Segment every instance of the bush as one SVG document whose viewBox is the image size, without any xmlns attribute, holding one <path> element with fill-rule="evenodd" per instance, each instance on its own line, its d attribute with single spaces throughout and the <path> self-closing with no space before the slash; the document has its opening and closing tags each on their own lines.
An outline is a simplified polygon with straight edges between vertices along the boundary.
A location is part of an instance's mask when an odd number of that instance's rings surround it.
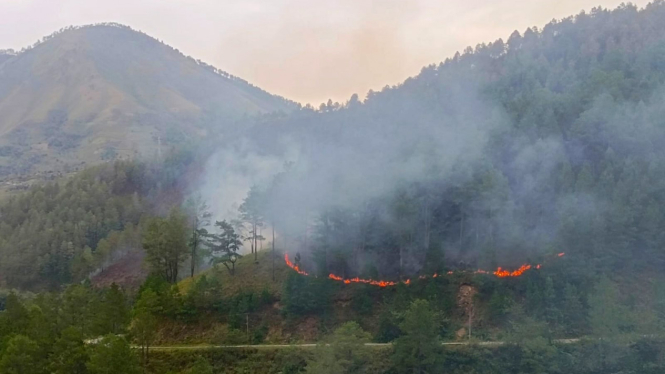
<svg viewBox="0 0 665 374">
<path fill-rule="evenodd" d="M 269 328 L 267 324 L 263 323 L 261 326 L 253 331 L 252 340 L 252 344 L 261 344 L 265 339 L 269 331 Z"/>
<path fill-rule="evenodd" d="M 230 345 L 237 345 L 248 344 L 248 338 L 246 332 L 239 329 L 229 328 L 229 329 L 223 340 L 223 344 Z"/>
<path fill-rule="evenodd" d="M 261 306 L 270 305 L 274 301 L 274 297 L 273 296 L 267 288 L 264 288 L 261 292 L 259 300 L 259 302 Z"/>
</svg>

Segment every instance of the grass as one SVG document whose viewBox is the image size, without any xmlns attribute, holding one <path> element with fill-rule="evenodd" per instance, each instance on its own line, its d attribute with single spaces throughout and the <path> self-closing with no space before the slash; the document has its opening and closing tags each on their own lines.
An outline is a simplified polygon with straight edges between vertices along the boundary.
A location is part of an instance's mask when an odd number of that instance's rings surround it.
<svg viewBox="0 0 665 374">
<path fill-rule="evenodd" d="M 273 281 L 272 272 L 272 252 L 268 250 L 258 251 L 256 263 L 253 254 L 247 254 L 236 261 L 235 274 L 231 275 L 224 265 L 220 265 L 202 272 L 194 277 L 185 279 L 179 283 L 179 288 L 182 294 L 185 294 L 189 289 L 201 276 L 212 277 L 216 277 L 221 281 L 223 296 L 231 296 L 237 294 L 242 291 L 249 291 L 260 292 L 267 288 L 273 295 L 279 297 L 283 288 L 283 284 L 289 271 L 291 271 L 284 262 L 282 251 L 276 251 L 275 256 L 275 278 Z"/>
</svg>

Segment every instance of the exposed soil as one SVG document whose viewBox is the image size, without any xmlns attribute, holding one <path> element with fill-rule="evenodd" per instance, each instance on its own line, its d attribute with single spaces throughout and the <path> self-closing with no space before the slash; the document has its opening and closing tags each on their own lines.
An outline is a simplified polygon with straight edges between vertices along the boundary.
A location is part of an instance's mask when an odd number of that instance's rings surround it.
<svg viewBox="0 0 665 374">
<path fill-rule="evenodd" d="M 113 264 L 107 267 L 91 278 L 92 284 L 96 287 L 107 287 L 114 283 L 123 288 L 130 289 L 138 289 L 148 275 L 143 266 L 145 254 L 142 250 L 128 252 L 128 253 Z"/>
</svg>

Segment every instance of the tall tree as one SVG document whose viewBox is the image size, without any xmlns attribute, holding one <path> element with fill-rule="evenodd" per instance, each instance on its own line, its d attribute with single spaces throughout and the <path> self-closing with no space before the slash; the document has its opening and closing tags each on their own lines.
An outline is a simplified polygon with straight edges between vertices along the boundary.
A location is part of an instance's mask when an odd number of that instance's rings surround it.
<svg viewBox="0 0 665 374">
<path fill-rule="evenodd" d="M 264 203 L 265 194 L 256 186 L 252 186 L 239 208 L 241 219 L 249 225 L 250 234 L 249 239 L 251 242 L 251 249 L 255 256 L 255 261 L 258 261 L 258 251 L 257 242 L 264 239 L 258 232 L 259 228 L 264 224 L 263 212 L 265 208 Z"/>
<path fill-rule="evenodd" d="M 172 209 L 167 218 L 153 218 L 148 222 L 146 231 L 143 240 L 143 247 L 147 254 L 147 259 L 153 272 L 162 276 L 170 283 L 175 283 L 178 279 L 178 273 L 181 266 L 190 254 L 186 239 L 187 235 L 187 228 L 186 217 L 179 209 Z"/>
<path fill-rule="evenodd" d="M 27 337 L 22 335 L 17 335 L 9 340 L 0 361 L 0 373 L 7 374 L 28 374 L 26 373 L 37 374 L 46 373 L 46 368 L 40 348 L 36 343 Z"/>
<path fill-rule="evenodd" d="M 364 373 L 364 367 L 370 359 L 370 355 L 365 344 L 370 342 L 371 338 L 370 334 L 366 332 L 355 322 L 347 322 L 335 330 L 331 337 L 325 340 L 324 344 L 317 347 L 317 351 L 312 361 L 308 364 L 306 372 L 320 374 L 343 374 Z"/>
<path fill-rule="evenodd" d="M 49 368 L 51 373 L 56 374 L 87 374 L 87 369 L 86 364 L 89 358 L 87 350 L 83 340 L 83 336 L 79 330 L 73 327 L 69 327 L 62 331 L 61 336 L 55 343 L 49 356 Z"/>
<path fill-rule="evenodd" d="M 133 314 L 133 318 L 130 330 L 132 334 L 138 342 L 141 348 L 141 355 L 144 365 L 149 361 L 149 350 L 156 336 L 158 324 L 157 317 L 154 312 L 160 308 L 160 301 L 158 295 L 151 289 L 145 289 L 141 294 L 134 307 Z"/>
<path fill-rule="evenodd" d="M 90 374 L 137 374 L 141 371 L 135 355 L 127 341 L 122 337 L 112 335 L 108 335 L 99 343 L 92 347 L 90 355 L 90 360 L 87 366 Z"/>
<path fill-rule="evenodd" d="M 207 234 L 206 240 L 206 244 L 210 249 L 212 256 L 211 263 L 216 264 L 222 263 L 233 276 L 235 273 L 235 264 L 240 255 L 238 252 L 242 245 L 239 234 L 235 230 L 232 225 L 225 220 L 221 221 L 217 221 L 214 225 L 222 231 L 217 234 Z"/>
<path fill-rule="evenodd" d="M 208 205 L 199 194 L 189 199 L 186 203 L 186 209 L 191 221 L 191 234 L 189 242 L 191 250 L 191 257 L 190 255 L 191 266 L 190 277 L 193 277 L 195 272 L 195 267 L 200 258 L 198 251 L 207 233 L 207 228 L 210 224 L 211 215 Z"/>
<path fill-rule="evenodd" d="M 438 319 L 435 313 L 430 307 L 429 303 L 424 300 L 416 300 L 410 306 L 404 316 L 404 320 L 400 325 L 403 335 L 396 340 L 394 346 L 393 362 L 398 373 L 411 373 L 424 374 L 434 372 L 441 357 L 440 346 L 438 334 Z"/>
<path fill-rule="evenodd" d="M 398 271 L 400 278 L 404 276 L 405 259 L 407 258 L 407 251 L 411 248 L 415 238 L 415 231 L 417 208 L 416 203 L 412 196 L 405 190 L 400 190 L 396 195 L 393 201 L 392 209 L 392 213 L 394 217 L 394 230 L 397 236 L 398 256 Z"/>
<path fill-rule="evenodd" d="M 94 315 L 97 321 L 98 334 L 103 335 L 110 334 L 120 334 L 124 332 L 130 321 L 130 312 L 128 303 L 124 292 L 114 282 L 109 288 L 104 291 L 101 301 Z"/>
<path fill-rule="evenodd" d="M 0 314 L 0 334 L 7 336 L 13 334 L 25 334 L 29 327 L 30 323 L 30 315 L 27 309 L 19 297 L 12 291 L 7 297 L 5 301 L 5 311 Z"/>
</svg>

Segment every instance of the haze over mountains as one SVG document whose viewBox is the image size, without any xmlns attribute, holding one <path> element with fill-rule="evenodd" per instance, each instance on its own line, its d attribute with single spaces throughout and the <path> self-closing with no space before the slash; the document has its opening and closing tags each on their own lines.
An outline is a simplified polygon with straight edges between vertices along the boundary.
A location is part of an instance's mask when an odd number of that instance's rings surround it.
<svg viewBox="0 0 665 374">
<path fill-rule="evenodd" d="M 278 111 L 288 111 L 296 107 L 294 103 L 268 93 L 224 72 L 185 56 L 178 51 L 146 35 L 121 25 L 106 24 L 65 29 L 48 37 L 33 47 L 16 54 L 0 52 L 0 176 L 23 174 L 48 170 L 69 170 L 84 162 L 88 164 L 103 160 L 139 154 L 152 155 L 160 144 L 165 146 L 223 131 L 235 121 L 247 115 Z"/>
</svg>

